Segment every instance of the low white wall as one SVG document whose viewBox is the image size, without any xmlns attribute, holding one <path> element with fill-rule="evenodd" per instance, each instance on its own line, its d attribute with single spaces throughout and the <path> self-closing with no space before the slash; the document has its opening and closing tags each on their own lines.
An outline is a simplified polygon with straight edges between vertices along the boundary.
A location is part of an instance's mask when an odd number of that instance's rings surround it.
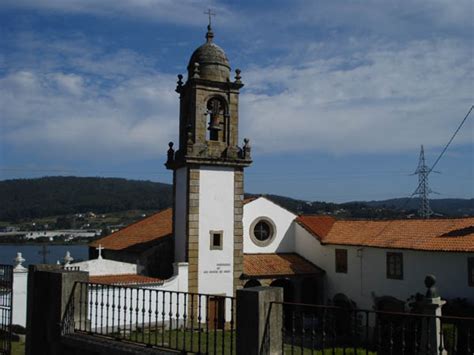
<svg viewBox="0 0 474 355">
<path fill-rule="evenodd" d="M 275 253 L 294 252 L 294 231 L 293 222 L 296 217 L 296 215 L 263 197 L 261 197 L 244 205 L 243 222 L 244 253 Z M 270 244 L 264 247 L 255 245 L 250 236 L 250 228 L 253 222 L 260 217 L 266 217 L 272 220 L 276 227 L 276 235 Z"/>
<path fill-rule="evenodd" d="M 190 297 L 183 292 L 188 292 L 188 263 L 174 263 L 175 275 L 160 285 L 150 284 L 127 286 L 112 286 L 104 285 L 89 289 L 88 300 L 84 300 L 82 306 L 88 309 L 87 316 L 92 329 L 102 329 L 109 328 L 109 331 L 113 329 L 133 329 L 138 326 L 167 322 L 182 318 L 183 314 L 187 312 L 186 305 Z"/>
<path fill-rule="evenodd" d="M 79 267 L 81 271 L 89 272 L 89 276 L 119 275 L 130 274 L 137 274 L 137 265 L 129 263 L 121 262 L 113 260 L 99 258 L 71 264 L 65 268 L 74 268 Z"/>
<path fill-rule="evenodd" d="M 13 306 L 12 310 L 13 314 L 13 318 L 12 320 L 13 324 L 22 325 L 20 326 L 26 327 L 26 321 L 27 299 L 27 286 L 28 272 L 26 269 L 21 271 L 14 271 L 13 276 Z"/>
<path fill-rule="evenodd" d="M 474 302 L 474 288 L 468 286 L 467 267 L 467 257 L 472 257 L 474 253 L 428 252 L 408 250 L 376 248 L 368 247 L 363 248 L 352 246 L 321 245 L 318 240 L 299 225 L 295 223 L 295 240 L 296 252 L 320 267 L 326 271 L 326 299 L 330 299 L 337 293 L 343 293 L 356 302 L 358 308 L 373 309 L 373 296 L 392 296 L 404 301 L 418 292 L 425 293 L 424 279 L 427 274 L 434 274 L 437 279 L 437 289 L 442 298 L 449 299 L 461 297 Z M 403 280 L 387 279 L 386 274 L 386 252 L 401 252 L 403 256 Z M 348 273 L 335 273 L 335 249 L 346 249 L 348 256 Z"/>
</svg>

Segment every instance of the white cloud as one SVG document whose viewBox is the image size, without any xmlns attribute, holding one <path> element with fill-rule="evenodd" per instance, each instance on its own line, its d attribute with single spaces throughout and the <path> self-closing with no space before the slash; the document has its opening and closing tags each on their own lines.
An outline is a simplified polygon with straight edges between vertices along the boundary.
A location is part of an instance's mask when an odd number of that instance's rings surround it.
<svg viewBox="0 0 474 355">
<path fill-rule="evenodd" d="M 242 116 L 245 135 L 255 138 L 253 144 L 260 151 L 314 150 L 344 154 L 363 152 L 396 152 L 414 148 L 423 143 L 428 146 L 439 146 L 445 143 L 471 105 L 474 79 L 471 49 L 461 42 L 449 40 L 410 41 L 402 47 L 371 47 L 364 53 L 357 53 L 326 59 L 307 57 L 301 57 L 298 64 L 269 67 L 254 67 L 243 74 L 247 84 L 247 93 L 242 96 Z M 469 134 L 461 134 L 455 143 L 469 143 L 472 139 Z"/>
<path fill-rule="evenodd" d="M 211 7 L 214 12 L 218 12 L 219 16 L 216 20 L 217 23 L 227 23 L 233 16 L 232 12 L 225 5 L 221 4 L 214 0 L 209 0 L 204 3 L 192 0 L 123 0 L 119 1 L 113 0 L 43 0 L 39 1 L 35 0 L 3 0 L 1 6 L 5 7 L 31 9 L 72 14 L 85 14 L 111 18 L 118 17 L 122 17 L 143 19 L 153 22 L 162 22 L 174 24 L 195 25 L 201 26 L 206 21 L 203 12 L 206 7 Z"/>
<path fill-rule="evenodd" d="M 77 51 L 69 44 L 70 55 L 64 60 L 57 60 L 56 56 L 62 49 L 51 49 L 64 47 L 59 43 L 50 43 L 44 60 L 34 65 L 24 61 L 22 69 L 12 70 L 0 79 L 0 102 L 2 121 L 0 136 L 2 142 L 16 149 L 29 151 L 38 156 L 51 157 L 89 158 L 93 160 L 120 158 L 126 160 L 139 156 L 140 159 L 164 154 L 167 148 L 167 142 L 177 134 L 178 98 L 174 91 L 175 77 L 158 72 L 148 65 L 146 59 L 131 51 L 117 51 L 113 53 L 105 53 L 90 45 L 81 44 L 82 51 Z M 63 67 L 75 68 L 65 73 Z"/>
</svg>

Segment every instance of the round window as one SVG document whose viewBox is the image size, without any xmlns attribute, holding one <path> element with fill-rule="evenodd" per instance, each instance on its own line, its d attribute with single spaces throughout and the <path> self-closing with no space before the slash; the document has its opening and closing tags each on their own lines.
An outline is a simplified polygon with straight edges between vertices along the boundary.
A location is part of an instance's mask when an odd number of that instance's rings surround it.
<svg viewBox="0 0 474 355">
<path fill-rule="evenodd" d="M 256 245 L 261 246 L 265 246 L 270 244 L 273 239 L 275 235 L 276 229 L 274 223 L 268 218 L 264 217 L 260 217 L 255 220 L 252 224 L 250 228 L 250 235 L 252 240 Z"/>
</svg>

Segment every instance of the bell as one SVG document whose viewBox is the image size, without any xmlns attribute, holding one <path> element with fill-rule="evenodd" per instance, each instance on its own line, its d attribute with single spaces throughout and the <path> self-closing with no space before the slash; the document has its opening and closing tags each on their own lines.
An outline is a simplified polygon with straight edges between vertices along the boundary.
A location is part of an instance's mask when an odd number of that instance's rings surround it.
<svg viewBox="0 0 474 355">
<path fill-rule="evenodd" d="M 219 120 L 219 115 L 215 114 L 211 114 L 211 117 L 208 129 L 211 130 L 221 130 L 221 128 Z"/>
</svg>

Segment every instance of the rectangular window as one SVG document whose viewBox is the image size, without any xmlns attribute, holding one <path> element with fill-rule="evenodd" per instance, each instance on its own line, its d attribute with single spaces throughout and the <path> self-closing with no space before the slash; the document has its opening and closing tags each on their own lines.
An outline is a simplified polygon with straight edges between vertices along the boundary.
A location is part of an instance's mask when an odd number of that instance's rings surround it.
<svg viewBox="0 0 474 355">
<path fill-rule="evenodd" d="M 399 280 L 403 279 L 403 254 L 401 253 L 391 252 L 387 252 L 386 267 L 387 271 L 386 269 L 387 278 L 392 279 L 399 279 Z"/>
<path fill-rule="evenodd" d="M 474 257 L 470 257 L 469 259 L 468 257 L 468 285 L 472 287 L 474 287 Z"/>
<path fill-rule="evenodd" d="M 335 257 L 336 269 L 336 273 L 347 273 L 348 267 L 347 250 L 345 249 L 335 249 Z"/>
<path fill-rule="evenodd" d="M 223 231 L 210 231 L 210 249 L 213 250 L 222 250 L 223 248 Z"/>
</svg>

